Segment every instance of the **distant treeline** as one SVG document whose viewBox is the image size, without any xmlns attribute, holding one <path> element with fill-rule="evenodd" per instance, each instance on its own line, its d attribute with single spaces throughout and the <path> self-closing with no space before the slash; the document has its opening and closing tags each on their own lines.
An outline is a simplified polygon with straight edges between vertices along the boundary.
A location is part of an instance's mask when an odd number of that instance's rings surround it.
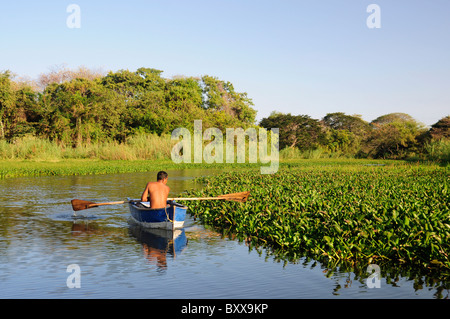
<svg viewBox="0 0 450 319">
<path fill-rule="evenodd" d="M 256 111 L 253 103 L 246 93 L 236 92 L 232 84 L 212 76 L 193 77 L 177 76 L 168 79 L 161 76 L 163 71 L 150 68 L 140 68 L 134 72 L 126 70 L 105 73 L 82 68 L 75 70 L 60 68 L 40 76 L 36 81 L 15 80 L 10 71 L 0 72 L 0 141 L 11 144 L 27 136 L 44 139 L 66 148 L 102 143 L 125 143 L 134 136 L 148 133 L 160 136 L 170 134 L 175 128 L 182 127 L 193 129 L 194 120 L 201 119 L 203 128 L 216 127 L 220 129 L 257 126 L 280 129 L 280 148 L 283 157 L 298 157 L 316 153 L 318 157 L 343 156 L 363 158 L 378 158 L 401 159 L 408 158 L 429 159 L 445 162 L 450 162 L 450 116 L 444 117 L 429 128 L 407 114 L 397 113 L 382 115 L 370 123 L 365 121 L 358 115 L 348 115 L 342 112 L 330 113 L 320 120 L 304 115 L 293 115 L 274 112 L 256 124 Z"/>
<path fill-rule="evenodd" d="M 86 69 L 73 70 L 61 69 L 42 75 L 36 82 L 12 81 L 10 71 L 0 72 L 0 138 L 10 141 L 27 134 L 45 138 L 68 145 L 78 146 L 87 143 L 109 140 L 124 142 L 126 138 L 137 133 L 155 133 L 159 135 L 170 132 L 177 127 L 193 128 L 195 119 L 202 119 L 204 127 L 216 127 L 222 129 L 229 127 L 247 127 L 254 124 L 256 112 L 252 107 L 253 103 L 246 93 L 237 93 L 230 82 L 223 81 L 211 76 L 204 76 L 200 78 L 179 76 L 168 79 L 161 77 L 162 71 L 149 68 L 140 68 L 134 72 L 123 70 L 103 74 Z"/>
<path fill-rule="evenodd" d="M 371 122 L 366 122 L 358 115 L 347 115 L 341 112 L 330 113 L 320 120 L 313 119 L 306 115 L 295 115 L 273 112 L 268 118 L 264 118 L 260 123 L 263 128 L 280 127 L 280 149 L 289 150 L 296 158 L 299 153 L 314 150 L 320 155 L 324 153 L 362 158 L 409 159 L 427 159 L 450 163 L 450 116 L 446 116 L 428 128 L 423 124 L 417 121 L 409 115 L 404 113 L 392 113 L 380 116 Z"/>
</svg>

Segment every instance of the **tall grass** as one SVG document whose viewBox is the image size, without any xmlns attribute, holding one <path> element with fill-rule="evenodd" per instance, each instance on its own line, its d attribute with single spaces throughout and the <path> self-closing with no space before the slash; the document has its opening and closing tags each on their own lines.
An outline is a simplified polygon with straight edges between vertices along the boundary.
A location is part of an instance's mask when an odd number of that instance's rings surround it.
<svg viewBox="0 0 450 319">
<path fill-rule="evenodd" d="M 440 140 L 436 140 L 432 141 L 426 145 L 427 158 L 432 161 L 440 162 L 440 163 L 445 165 L 450 164 L 450 139 L 442 139 Z"/>
<path fill-rule="evenodd" d="M 61 147 L 57 144 L 46 139 L 41 139 L 31 136 L 28 136 L 18 139 L 11 143 L 4 140 L 0 140 L 0 159 L 7 159 L 14 160 L 21 159 L 46 160 L 58 160 L 62 158 L 63 151 Z"/>
<path fill-rule="evenodd" d="M 52 141 L 32 136 L 26 136 L 16 139 L 12 142 L 8 142 L 4 140 L 0 140 L 0 160 L 21 160 L 44 161 L 57 161 L 67 159 L 87 159 L 110 160 L 170 160 L 172 148 L 179 141 L 171 140 L 171 135 L 161 135 L 141 133 L 128 138 L 125 143 L 120 143 L 116 141 L 107 141 L 85 144 L 75 148 Z M 338 159 L 355 158 L 350 154 L 339 152 L 333 152 L 324 148 L 302 151 L 296 148 L 286 148 L 280 151 L 280 160 L 311 159 Z M 450 140 L 446 139 L 432 141 L 425 146 L 425 153 L 420 156 L 421 158 L 446 165 L 450 164 Z M 248 149 L 246 152 L 246 161 L 248 161 Z M 224 145 L 224 157 L 226 152 Z"/>
<path fill-rule="evenodd" d="M 171 150 L 176 141 L 172 141 L 169 135 L 159 136 L 155 134 L 139 134 L 129 138 L 125 143 L 121 143 L 114 141 L 106 141 L 95 143 L 85 144 L 75 148 L 66 146 L 53 141 L 32 136 L 27 136 L 17 139 L 13 142 L 0 141 L 0 159 L 13 160 L 56 161 L 66 159 L 90 159 L 113 160 L 147 160 L 170 159 Z"/>
<path fill-rule="evenodd" d="M 280 151 L 280 159 L 313 159 L 336 158 L 354 158 L 354 156 L 352 155 L 341 152 L 337 152 L 329 151 L 328 149 L 319 147 L 319 148 L 311 150 L 304 150 L 304 151 L 294 148 L 286 147 Z"/>
</svg>

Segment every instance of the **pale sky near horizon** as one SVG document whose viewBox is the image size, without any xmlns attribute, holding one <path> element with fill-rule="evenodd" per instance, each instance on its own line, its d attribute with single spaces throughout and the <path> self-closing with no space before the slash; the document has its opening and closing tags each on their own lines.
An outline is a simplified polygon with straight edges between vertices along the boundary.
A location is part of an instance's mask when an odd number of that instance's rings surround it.
<svg viewBox="0 0 450 319">
<path fill-rule="evenodd" d="M 95 1 L 79 0 L 27 1 L 17 0 L 0 4 L 0 71 L 9 70 L 19 76 L 34 79 L 54 66 L 64 64 L 70 68 L 85 67 L 107 71 L 126 69 L 133 71 L 142 66 L 164 70 L 163 76 L 169 78 L 175 75 L 195 76 L 210 75 L 232 83 L 238 92 L 247 92 L 258 112 L 257 121 L 274 111 L 295 114 L 303 114 L 319 119 L 331 112 L 362 115 L 363 119 L 369 122 L 379 116 L 394 112 L 407 113 L 429 126 L 450 113 L 450 0 L 419 1 L 415 0 L 314 0 L 307 1 L 225 0 Z M 366 9 L 371 4 L 377 4 L 380 9 L 381 28 L 368 28 L 366 21 L 371 14 Z M 80 7 L 80 28 L 68 28 L 66 21 L 71 14 L 65 10 L 71 3 Z"/>
</svg>

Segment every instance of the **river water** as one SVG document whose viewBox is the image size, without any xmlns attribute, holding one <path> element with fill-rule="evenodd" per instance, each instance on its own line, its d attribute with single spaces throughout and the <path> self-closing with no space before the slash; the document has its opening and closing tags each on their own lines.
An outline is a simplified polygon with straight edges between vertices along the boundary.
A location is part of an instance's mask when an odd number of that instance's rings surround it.
<svg viewBox="0 0 450 319">
<path fill-rule="evenodd" d="M 30 298 L 34 299 L 89 298 L 157 298 L 174 299 L 219 298 L 272 299 L 401 298 L 448 298 L 449 292 L 437 286 L 418 284 L 409 278 L 400 276 L 394 280 L 381 277 L 379 288 L 370 288 L 366 280 L 361 279 L 350 272 L 330 271 L 317 262 L 305 259 L 295 262 L 286 262 L 275 257 L 266 249 L 251 249 L 243 242 L 221 236 L 218 232 L 208 229 L 188 215 L 184 228 L 176 233 L 175 240 L 169 234 L 159 231 L 149 231 L 142 229 L 130 222 L 127 204 L 105 206 L 79 211 L 75 215 L 69 201 L 75 198 L 99 202 L 121 201 L 129 197 L 138 199 L 146 183 L 156 178 L 156 172 L 105 175 L 14 178 L 0 180 L 0 299 Z M 209 170 L 191 170 L 168 171 L 171 195 L 177 195 L 185 190 L 203 186 L 193 183 L 193 177 L 215 173 Z"/>
</svg>

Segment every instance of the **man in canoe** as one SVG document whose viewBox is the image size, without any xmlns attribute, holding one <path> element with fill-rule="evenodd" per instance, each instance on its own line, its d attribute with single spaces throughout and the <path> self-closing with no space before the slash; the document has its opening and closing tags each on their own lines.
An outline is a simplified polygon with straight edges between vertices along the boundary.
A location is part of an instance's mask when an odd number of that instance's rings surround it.
<svg viewBox="0 0 450 319">
<path fill-rule="evenodd" d="M 141 201 L 145 202 L 148 201 L 150 202 L 150 208 L 163 208 L 167 206 L 167 200 L 170 189 L 167 185 L 168 175 L 165 171 L 160 171 L 157 175 L 157 182 L 149 182 L 146 187 L 141 197 Z"/>
</svg>

